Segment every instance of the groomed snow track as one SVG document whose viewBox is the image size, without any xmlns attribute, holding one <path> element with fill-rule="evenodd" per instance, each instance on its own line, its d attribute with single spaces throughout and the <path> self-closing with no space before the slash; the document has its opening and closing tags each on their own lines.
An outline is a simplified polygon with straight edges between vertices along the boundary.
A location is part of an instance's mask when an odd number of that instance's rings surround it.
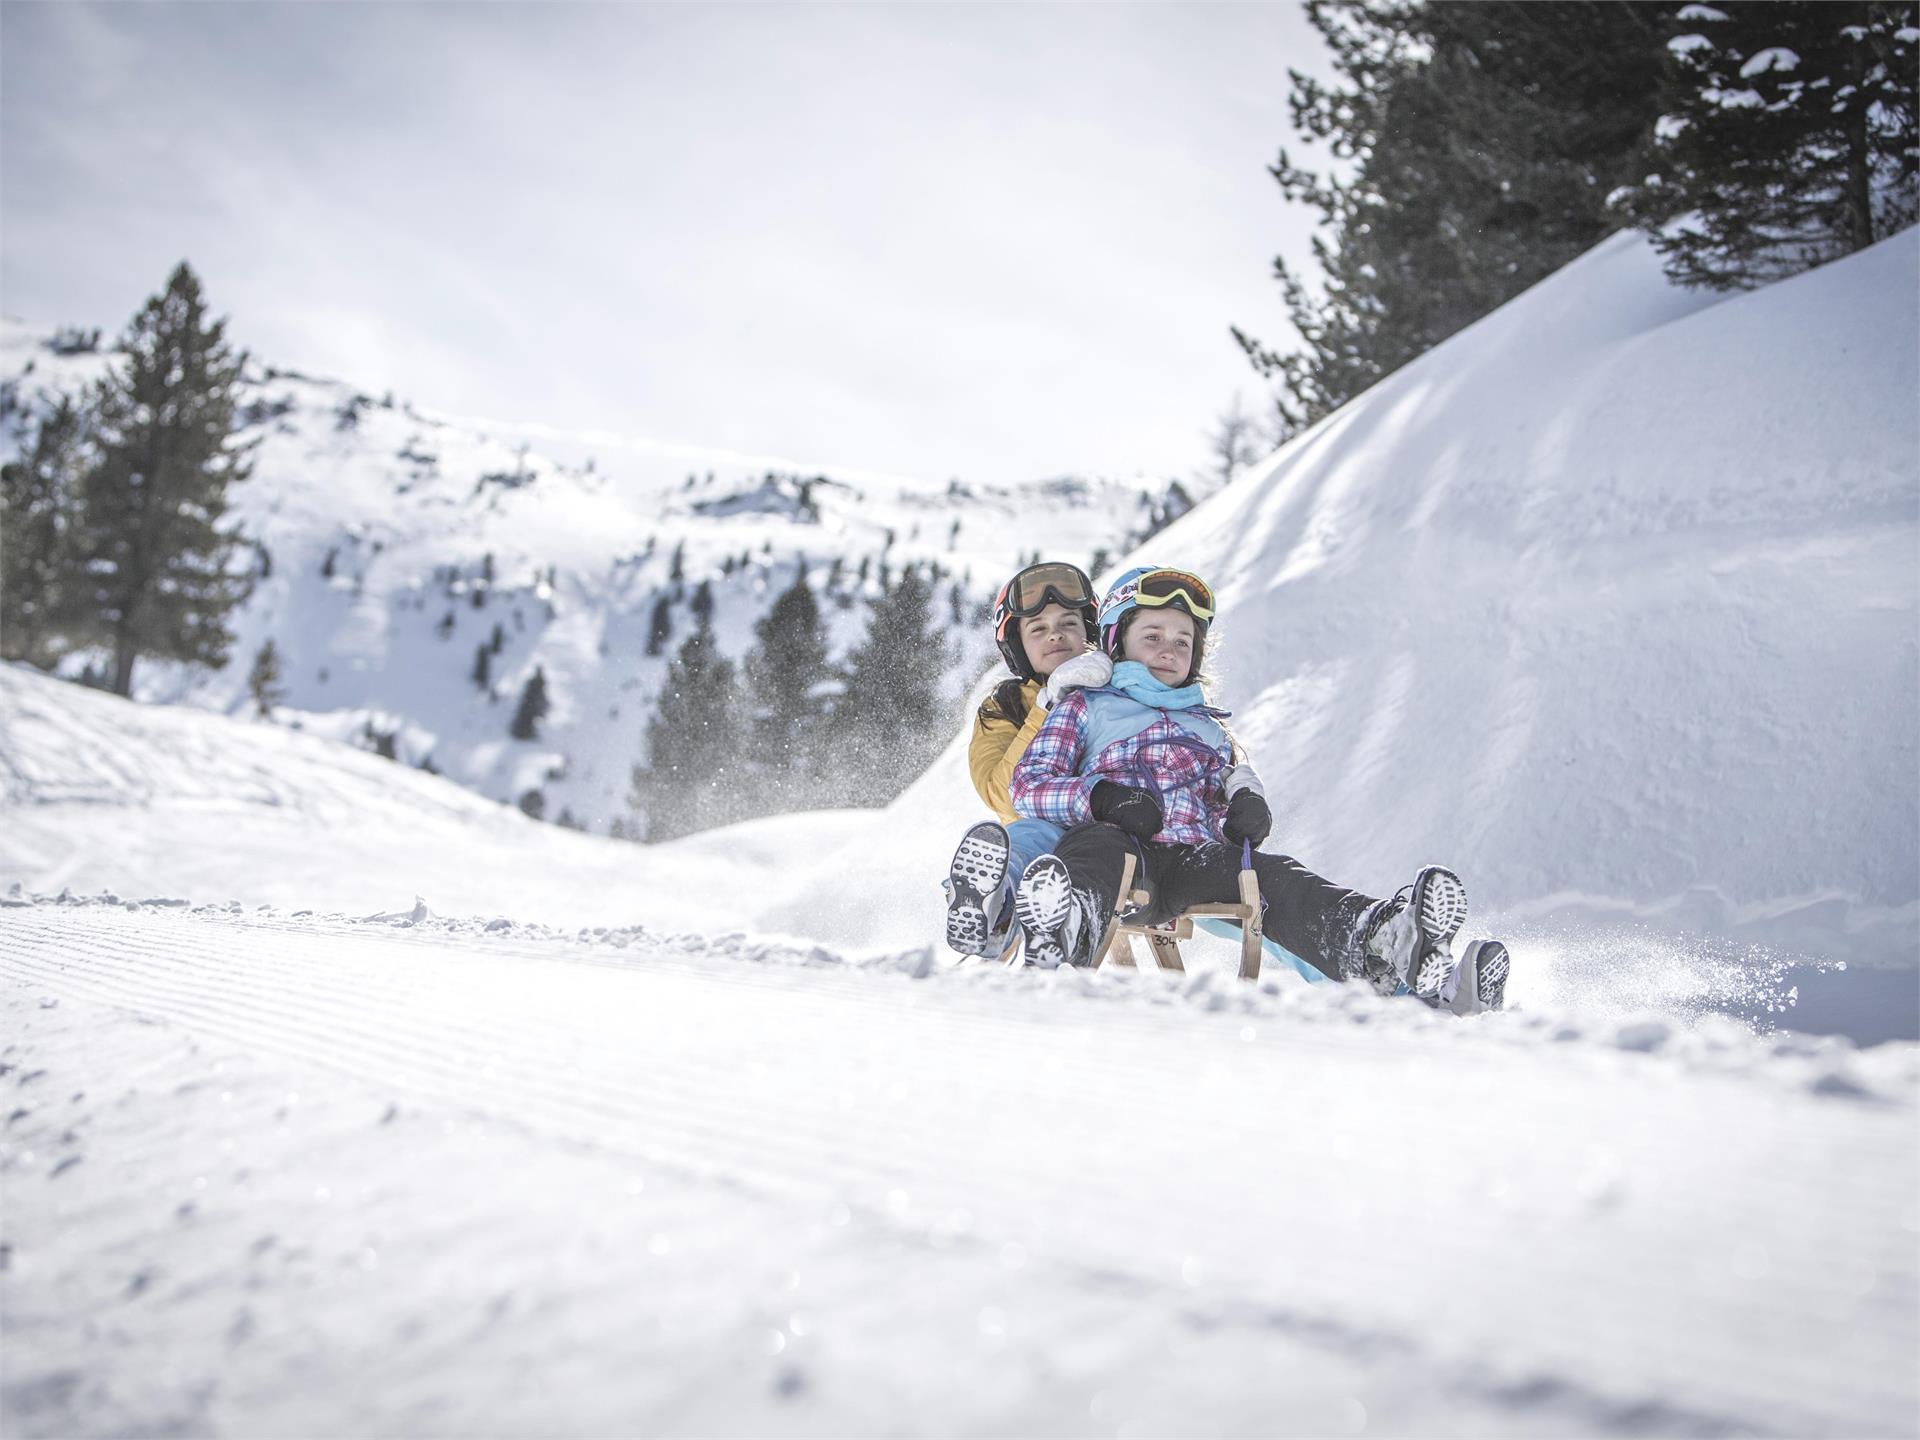
<svg viewBox="0 0 1920 1440">
<path fill-rule="evenodd" d="M 1715 1021 L 1688 1033 L 1656 1019 L 1596 1029 L 1524 1013 L 1461 1022 L 1350 990 L 1139 976 L 952 971 L 914 955 L 857 963 L 799 945 L 440 921 L 424 912 L 368 919 L 91 902 L 0 908 L 5 1215 L 0 1416 L 7 1434 L 1040 1433 L 1914 1434 L 1920 1323 L 1916 1048 L 1750 1036 Z"/>
</svg>

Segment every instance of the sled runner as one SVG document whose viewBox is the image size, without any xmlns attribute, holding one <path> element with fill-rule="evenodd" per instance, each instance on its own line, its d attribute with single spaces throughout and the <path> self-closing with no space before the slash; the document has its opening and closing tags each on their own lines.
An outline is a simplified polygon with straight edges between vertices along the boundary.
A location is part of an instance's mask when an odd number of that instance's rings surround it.
<svg viewBox="0 0 1920 1440">
<path fill-rule="evenodd" d="M 1163 925 L 1130 924 L 1125 917 L 1146 907 L 1151 902 L 1148 893 L 1132 889 L 1136 863 L 1134 855 L 1128 852 L 1124 859 L 1119 896 L 1094 959 L 1094 968 L 1110 961 L 1118 967 L 1138 968 L 1130 938 L 1137 936 L 1144 938 L 1160 970 L 1185 973 L 1178 942 L 1192 938 L 1194 919 L 1219 917 L 1237 922 L 1240 930 L 1241 952 L 1238 974 L 1242 980 L 1257 980 L 1261 971 L 1262 939 L 1262 903 L 1254 870 L 1244 867 L 1237 878 L 1241 898 L 1238 903 L 1210 903 L 1195 905 Z"/>
<path fill-rule="evenodd" d="M 1272 935 L 1263 935 L 1261 943 L 1270 964 L 1276 962 L 1289 968 L 1309 985 L 1331 983 L 1329 978 L 1283 946 Z M 1195 923 L 1198 929 L 1220 938 L 1237 941 L 1241 938 L 1241 930 L 1235 921 L 1217 918 L 1201 918 Z"/>
</svg>

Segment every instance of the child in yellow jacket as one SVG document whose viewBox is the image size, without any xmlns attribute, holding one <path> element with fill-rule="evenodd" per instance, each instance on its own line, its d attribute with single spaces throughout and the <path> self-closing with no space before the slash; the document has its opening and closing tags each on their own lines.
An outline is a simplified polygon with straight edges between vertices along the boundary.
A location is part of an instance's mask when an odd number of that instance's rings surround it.
<svg viewBox="0 0 1920 1440">
<path fill-rule="evenodd" d="M 1058 561 L 1026 566 L 1002 587 L 996 599 L 993 619 L 996 642 L 1013 676 L 997 685 L 977 710 L 969 751 L 969 769 L 976 790 L 997 819 L 970 827 L 954 854 L 947 881 L 947 942 L 961 954 L 991 956 L 1003 953 L 1010 938 L 1012 882 L 1034 858 L 1050 852 L 1063 830 L 1052 822 L 1017 817 L 1008 792 L 1015 767 L 1044 722 L 1049 706 L 1071 689 L 1104 685 L 1111 674 L 1111 659 L 1094 647 L 1098 615 L 1091 581 L 1078 567 Z"/>
</svg>

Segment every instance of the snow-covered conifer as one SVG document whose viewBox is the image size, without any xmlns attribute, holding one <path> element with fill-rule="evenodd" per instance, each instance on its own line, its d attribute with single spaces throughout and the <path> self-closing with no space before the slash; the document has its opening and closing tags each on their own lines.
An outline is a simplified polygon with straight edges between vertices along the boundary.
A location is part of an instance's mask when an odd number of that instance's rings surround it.
<svg viewBox="0 0 1920 1440">
<path fill-rule="evenodd" d="M 1424 4 L 1403 0 L 1306 0 L 1307 15 L 1334 52 L 1335 84 L 1292 71 L 1292 125 L 1307 144 L 1326 143 L 1335 165 L 1316 173 L 1282 150 L 1270 171 L 1286 198 L 1319 211 L 1324 232 L 1313 242 L 1320 294 L 1282 256 L 1272 267 L 1303 348 L 1278 354 L 1237 328 L 1232 332 L 1261 374 L 1279 379 L 1276 426 L 1288 434 L 1321 417 L 1571 260 L 1625 222 L 1605 205 L 1607 194 L 1643 173 L 1639 159 L 1658 108 L 1662 18 L 1672 5 L 1631 0 L 1568 0 L 1548 6 L 1517 0 Z"/>
<path fill-rule="evenodd" d="M 662 592 L 656 598 L 651 611 L 648 635 L 645 650 L 646 656 L 655 657 L 661 654 L 672 633 L 671 600 L 668 594 Z"/>
<path fill-rule="evenodd" d="M 269 637 L 256 652 L 248 677 L 248 689 L 260 716 L 269 716 L 273 708 L 284 701 L 283 667 L 275 642 Z"/>
<path fill-rule="evenodd" d="M 829 723 L 822 731 L 823 752 L 816 760 L 837 804 L 864 805 L 885 804 L 937 754 L 952 716 L 942 700 L 940 683 L 948 657 L 945 636 L 932 617 L 932 589 L 918 567 L 908 567 L 874 605 L 866 637 L 848 658 L 844 670 L 844 689 L 832 706 Z"/>
<path fill-rule="evenodd" d="M 667 669 L 656 710 L 647 727 L 647 763 L 633 767 L 631 804 L 645 816 L 645 837 L 656 842 L 726 823 L 737 817 L 742 807 L 741 778 L 742 705 L 732 662 L 720 652 L 710 627 L 697 625 Z"/>
<path fill-rule="evenodd" d="M 79 406 L 63 394 L 41 418 L 32 443 L 21 457 L 0 467 L 0 618 L 0 657 L 48 667 L 61 652 L 85 634 L 69 634 L 81 618 L 70 609 L 76 559 L 73 548 L 78 491 L 86 462 L 86 418 Z"/>
<path fill-rule="evenodd" d="M 130 325 L 119 347 L 125 360 L 98 385 L 92 401 L 98 458 L 84 477 L 78 543 L 83 580 L 76 601 L 84 623 L 113 651 L 112 690 L 130 695 L 135 661 L 144 655 L 215 667 L 224 666 L 232 637 L 225 620 L 248 592 L 248 579 L 231 564 L 240 538 L 227 521 L 229 487 L 249 474 L 248 445 L 233 443 L 235 391 L 244 360 L 224 340 L 225 321 L 208 319 L 199 280 L 184 262 L 173 271 L 164 292 L 150 299 Z"/>
<path fill-rule="evenodd" d="M 824 712 L 822 685 L 830 676 L 825 630 L 803 559 L 793 581 L 755 625 L 755 645 L 744 661 L 744 671 L 751 698 L 753 755 L 766 777 L 767 809 L 796 809 L 810 802 L 815 786 L 810 764 L 812 744 Z"/>
<path fill-rule="evenodd" d="M 1809 2 L 1798 0 L 1710 5 L 1692 4 L 1679 11 L 1669 45 L 1671 86 L 1657 134 L 1651 175 L 1616 199 L 1650 231 L 1672 277 L 1683 283 L 1719 289 L 1750 288 L 1864 248 L 1913 223 L 1920 208 L 1918 136 L 1920 4 Z"/>
<path fill-rule="evenodd" d="M 543 667 L 536 666 L 524 687 L 514 716 L 510 724 L 510 735 L 517 740 L 531 740 L 537 738 L 539 725 L 549 711 Z"/>
</svg>

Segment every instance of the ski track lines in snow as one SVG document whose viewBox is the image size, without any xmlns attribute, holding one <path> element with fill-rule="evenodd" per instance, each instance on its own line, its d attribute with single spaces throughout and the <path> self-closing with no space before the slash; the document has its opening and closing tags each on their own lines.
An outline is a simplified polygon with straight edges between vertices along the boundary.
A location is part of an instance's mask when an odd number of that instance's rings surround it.
<svg viewBox="0 0 1920 1440">
<path fill-rule="evenodd" d="M 0 967 L 13 987 L 130 1012 L 225 1044 L 349 1074 L 387 1096 L 482 1114 L 525 1133 L 527 1145 L 642 1160 L 689 1186 L 790 1216 L 844 1204 L 887 1236 L 884 1254 L 939 1233 L 990 1259 L 1011 1244 L 1034 1256 L 1052 1305 L 1081 1310 L 1070 1369 L 1119 1378 L 1141 1359 L 1111 1335 L 1144 1342 L 1142 1305 L 1164 1325 L 1228 1334 L 1247 1359 L 1269 1346 L 1340 1354 L 1409 1423 L 1708 1433 L 1742 1429 L 1900 1433 L 1915 1414 L 1915 1180 L 1912 1092 L 1825 1095 L 1760 1074 L 1714 1074 L 1597 1046 L 1522 1043 L 1508 1016 L 1477 1028 L 1379 1003 L 1319 1017 L 1239 1000 L 1238 1014 L 1164 1003 L 1140 979 L 910 983 L 900 972 L 757 963 L 644 936 L 623 953 L 573 940 L 386 929 L 321 919 L 29 906 L 0 911 Z M 1224 1428 L 1272 1429 L 1276 1412 L 1235 1412 L 1236 1378 L 1221 1375 L 1212 1413 Z M 881 1309 L 847 1325 L 914 1328 L 908 1314 Z M 883 1423 L 933 1422 L 909 1407 Z M 887 1286 L 896 1256 L 865 1279 Z"/>
</svg>

